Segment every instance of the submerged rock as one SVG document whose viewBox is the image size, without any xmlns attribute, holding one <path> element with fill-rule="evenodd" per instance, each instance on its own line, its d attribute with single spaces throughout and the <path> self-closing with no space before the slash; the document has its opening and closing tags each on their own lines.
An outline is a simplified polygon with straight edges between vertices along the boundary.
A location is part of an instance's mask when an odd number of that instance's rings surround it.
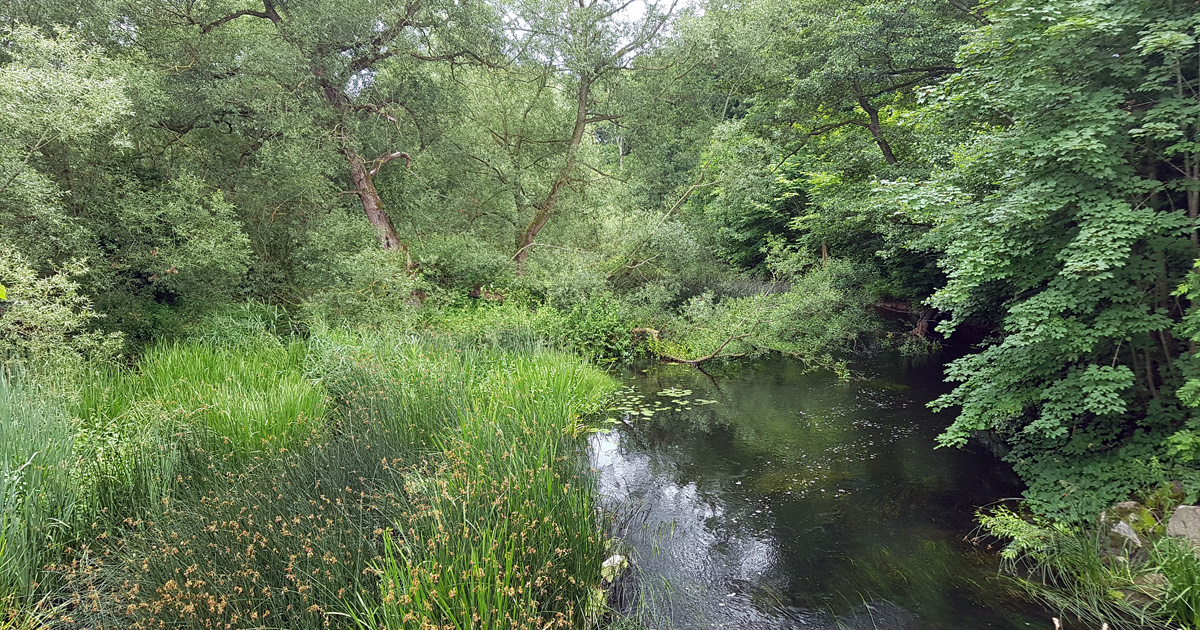
<svg viewBox="0 0 1200 630">
<path fill-rule="evenodd" d="M 1190 505 L 1181 505 L 1174 510 L 1167 524 L 1167 532 L 1168 536 L 1183 538 L 1195 545 L 1200 545 L 1200 506 Z"/>
</svg>

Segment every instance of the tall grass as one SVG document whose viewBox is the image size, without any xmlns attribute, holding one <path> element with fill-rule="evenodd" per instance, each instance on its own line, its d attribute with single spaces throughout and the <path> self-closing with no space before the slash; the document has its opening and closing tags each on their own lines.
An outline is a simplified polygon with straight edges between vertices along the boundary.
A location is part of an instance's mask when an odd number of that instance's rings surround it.
<svg viewBox="0 0 1200 630">
<path fill-rule="evenodd" d="M 80 398 L 79 409 L 91 431 L 103 434 L 107 421 L 116 435 L 143 435 L 145 465 L 152 466 L 157 447 L 175 454 L 151 476 L 157 480 L 173 476 L 158 509 L 100 533 L 87 545 L 104 559 L 85 558 L 64 569 L 82 606 L 72 609 L 73 622 L 93 627 L 174 628 L 250 627 L 297 628 L 515 627 L 582 626 L 606 550 L 592 481 L 576 433 L 579 415 L 598 409 L 614 386 L 613 380 L 576 357 L 533 348 L 516 352 L 398 334 L 354 334 L 317 328 L 304 348 L 285 348 L 283 355 L 241 348 L 235 356 L 209 343 L 167 346 L 147 354 L 137 371 L 100 373 Z M 278 399 L 282 374 L 302 374 L 329 398 L 299 411 Z M 322 410 L 322 429 L 305 435 L 276 432 L 276 425 L 315 413 Z M 267 418 L 259 432 L 242 434 L 211 414 L 218 409 L 232 410 L 227 417 Z M 215 446 L 255 449 L 252 459 L 239 459 L 186 431 L 191 427 L 223 437 Z M 143 497 L 107 509 L 125 514 L 156 491 L 153 483 L 129 478 L 111 487 L 148 486 Z M 136 462 L 118 437 L 108 452 L 134 469 Z M 275 411 L 271 414 L 249 415 L 231 393 Z"/>
<path fill-rule="evenodd" d="M 171 343 L 150 349 L 133 369 L 101 367 L 84 376 L 72 410 L 80 420 L 79 444 L 84 455 L 78 482 L 88 489 L 82 506 L 89 516 L 112 522 L 153 517 L 168 505 L 173 488 L 182 480 L 190 480 L 188 469 L 210 465 L 209 454 L 216 453 L 244 460 L 298 447 L 321 429 L 326 405 L 324 389 L 305 377 L 303 370 L 306 350 L 302 342 L 283 344 L 273 339 L 226 345 L 205 342 Z"/>
<path fill-rule="evenodd" d="M 1200 628 L 1200 562 L 1195 545 L 1189 541 L 1176 538 L 1166 537 L 1156 542 L 1151 551 L 1151 559 L 1161 573 L 1161 591 L 1158 595 L 1159 606 L 1158 613 L 1169 622 L 1187 628 Z"/>
<path fill-rule="evenodd" d="M 124 368 L 108 366 L 94 370 L 83 377 L 73 411 L 79 422 L 77 441 L 81 456 L 75 479 L 83 490 L 79 507 L 83 518 L 89 521 L 119 522 L 125 519 L 147 518 L 159 514 L 168 501 L 192 435 L 154 402 L 146 399 L 147 392 L 136 372 Z"/>
<path fill-rule="evenodd" d="M 456 349 L 447 344 L 408 335 L 369 335 L 319 329 L 310 340 L 311 356 L 310 373 L 317 374 L 335 402 L 337 429 L 340 433 L 350 433 L 398 452 L 420 451 L 429 452 L 439 449 L 438 437 L 450 427 L 456 426 L 476 395 L 481 359 L 478 350 Z"/>
<path fill-rule="evenodd" d="M 380 569 L 384 592 L 383 601 L 365 626 L 392 628 L 422 627 L 495 628 L 573 627 L 583 622 L 593 590 L 601 583 L 600 565 L 605 551 L 592 481 L 579 458 L 573 432 L 578 414 L 595 410 L 612 388 L 611 380 L 572 357 L 546 351 L 534 354 L 483 356 L 487 372 L 457 430 L 446 433 L 442 443 L 444 458 L 431 481 L 410 488 L 422 507 L 408 525 L 391 532 Z"/>
<path fill-rule="evenodd" d="M 32 596 L 38 582 L 42 580 L 44 566 L 52 561 L 59 545 L 68 535 L 75 499 L 69 477 L 74 461 L 74 430 L 61 405 L 37 390 L 0 372 L 0 626 L 18 604 Z"/>
<path fill-rule="evenodd" d="M 384 539 L 383 560 L 374 564 L 380 580 L 380 598 L 352 611 L 363 628 L 451 627 L 456 628 L 569 627 L 581 624 L 593 589 L 599 585 L 604 548 L 593 482 L 578 451 L 581 444 L 574 435 L 579 415 L 597 410 L 614 388 L 612 379 L 573 356 L 535 348 L 515 353 L 409 337 L 385 338 L 337 334 L 314 340 L 317 356 L 326 357 L 327 386 L 335 395 L 347 426 L 381 429 L 394 448 L 408 447 L 411 456 L 403 491 L 413 506 L 391 523 Z"/>
<path fill-rule="evenodd" d="M 290 447 L 305 439 L 317 428 L 324 415 L 325 393 L 305 377 L 302 371 L 306 349 L 302 342 L 294 341 L 287 345 L 263 343 L 227 348 L 207 343 L 170 344 L 150 350 L 140 364 L 140 382 L 148 398 L 159 404 L 162 409 L 187 424 L 202 426 L 232 450 L 251 453 Z"/>
<path fill-rule="evenodd" d="M 1189 541 L 1168 537 L 1157 538 L 1150 547 L 1148 556 L 1106 552 L 1108 544 L 1097 530 L 1038 520 L 1028 521 L 1003 507 L 981 517 L 982 527 L 990 533 L 1010 541 L 1001 553 L 1007 572 L 1014 576 L 1016 584 L 1032 598 L 1063 616 L 1076 619 L 1091 627 L 1130 628 L 1200 628 L 1200 551 Z"/>
</svg>

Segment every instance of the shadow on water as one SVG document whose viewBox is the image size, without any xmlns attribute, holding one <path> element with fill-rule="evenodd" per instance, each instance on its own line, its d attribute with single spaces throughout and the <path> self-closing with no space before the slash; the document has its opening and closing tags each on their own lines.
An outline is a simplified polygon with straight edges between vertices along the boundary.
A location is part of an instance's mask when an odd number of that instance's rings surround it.
<svg viewBox="0 0 1200 630">
<path fill-rule="evenodd" d="M 934 437 L 950 419 L 930 412 L 924 404 L 945 390 L 938 362 L 915 365 L 885 354 L 857 367 L 859 378 L 847 383 L 827 374 L 805 373 L 797 364 L 782 359 L 726 368 L 709 376 L 686 366 L 663 365 L 629 376 L 625 409 L 613 412 L 616 430 L 592 437 L 592 457 L 606 501 L 636 515 L 624 539 L 634 549 L 643 613 L 654 628 L 756 628 L 945 629 L 1046 627 L 1049 617 L 1018 602 L 996 579 L 995 557 L 962 541 L 973 529 L 975 508 L 1020 493 L 1020 484 L 1007 467 L 983 448 L 934 450 Z"/>
</svg>

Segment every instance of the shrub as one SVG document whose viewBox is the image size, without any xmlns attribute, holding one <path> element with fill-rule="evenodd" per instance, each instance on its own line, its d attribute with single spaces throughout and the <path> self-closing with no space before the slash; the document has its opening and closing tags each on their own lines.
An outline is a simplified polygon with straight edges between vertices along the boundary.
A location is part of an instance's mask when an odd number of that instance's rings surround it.
<svg viewBox="0 0 1200 630">
<path fill-rule="evenodd" d="M 490 244 L 466 234 L 456 234 L 418 241 L 413 246 L 413 259 L 417 264 L 423 277 L 436 285 L 456 289 L 460 291 L 470 290 L 476 287 L 507 283 L 513 277 L 510 255 L 503 253 Z"/>
<path fill-rule="evenodd" d="M 416 317 L 416 307 L 421 305 L 421 291 L 430 292 L 432 287 L 409 271 L 404 253 L 371 247 L 356 254 L 336 260 L 337 282 L 307 295 L 302 308 L 308 320 L 323 320 L 332 325 L 373 328 L 382 326 L 397 327 L 412 323 Z"/>
<path fill-rule="evenodd" d="M 92 301 L 82 293 L 76 279 L 89 270 L 83 261 L 73 261 L 61 267 L 52 275 L 42 275 L 36 272 L 19 252 L 11 246 L 0 243 L 0 287 L 4 287 L 7 301 L 0 301 L 0 367 L 20 363 L 31 369 L 39 369 L 47 376 L 74 370 L 83 360 L 111 360 L 121 345 L 120 335 L 103 335 L 92 330 L 91 326 L 99 316 L 92 308 Z"/>
<path fill-rule="evenodd" d="M 577 304 L 567 313 L 563 326 L 556 335 L 564 348 L 575 350 L 585 357 L 597 361 L 627 359 L 632 358 L 634 349 L 631 327 L 623 304 L 608 292 L 596 292 L 589 298 Z"/>
<path fill-rule="evenodd" d="M 749 297 L 718 299 L 713 293 L 705 293 L 690 300 L 682 309 L 679 317 L 666 323 L 654 350 L 659 354 L 680 359 L 693 359 L 706 356 L 719 350 L 721 356 L 744 355 L 778 352 L 797 358 L 813 369 L 829 369 L 845 373 L 844 357 L 858 348 L 863 338 L 874 330 L 874 319 L 868 308 L 871 299 L 863 288 L 865 275 L 859 267 L 847 262 L 830 260 L 827 264 L 812 268 L 794 279 L 786 292 L 763 292 Z"/>
</svg>

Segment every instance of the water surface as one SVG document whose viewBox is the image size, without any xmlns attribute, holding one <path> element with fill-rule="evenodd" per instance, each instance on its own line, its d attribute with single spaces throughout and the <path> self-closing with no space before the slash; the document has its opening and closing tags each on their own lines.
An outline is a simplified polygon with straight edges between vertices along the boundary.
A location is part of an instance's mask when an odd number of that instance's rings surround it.
<svg viewBox="0 0 1200 630">
<path fill-rule="evenodd" d="M 1024 607 L 997 584 L 995 556 L 968 543 L 976 507 L 1019 494 L 1021 487 L 1009 468 L 982 449 L 934 449 L 934 438 L 950 417 L 928 411 L 924 404 L 945 390 L 938 362 L 916 365 L 884 355 L 857 367 L 856 379 L 846 382 L 826 373 L 805 373 L 798 364 L 783 359 L 728 368 L 710 376 L 688 366 L 662 365 L 629 377 L 634 413 L 614 412 L 614 431 L 592 437 L 592 457 L 605 498 L 628 514 L 625 539 L 634 549 L 642 611 L 654 628 L 880 628 L 968 629 L 1046 627 L 1050 618 Z"/>
</svg>

